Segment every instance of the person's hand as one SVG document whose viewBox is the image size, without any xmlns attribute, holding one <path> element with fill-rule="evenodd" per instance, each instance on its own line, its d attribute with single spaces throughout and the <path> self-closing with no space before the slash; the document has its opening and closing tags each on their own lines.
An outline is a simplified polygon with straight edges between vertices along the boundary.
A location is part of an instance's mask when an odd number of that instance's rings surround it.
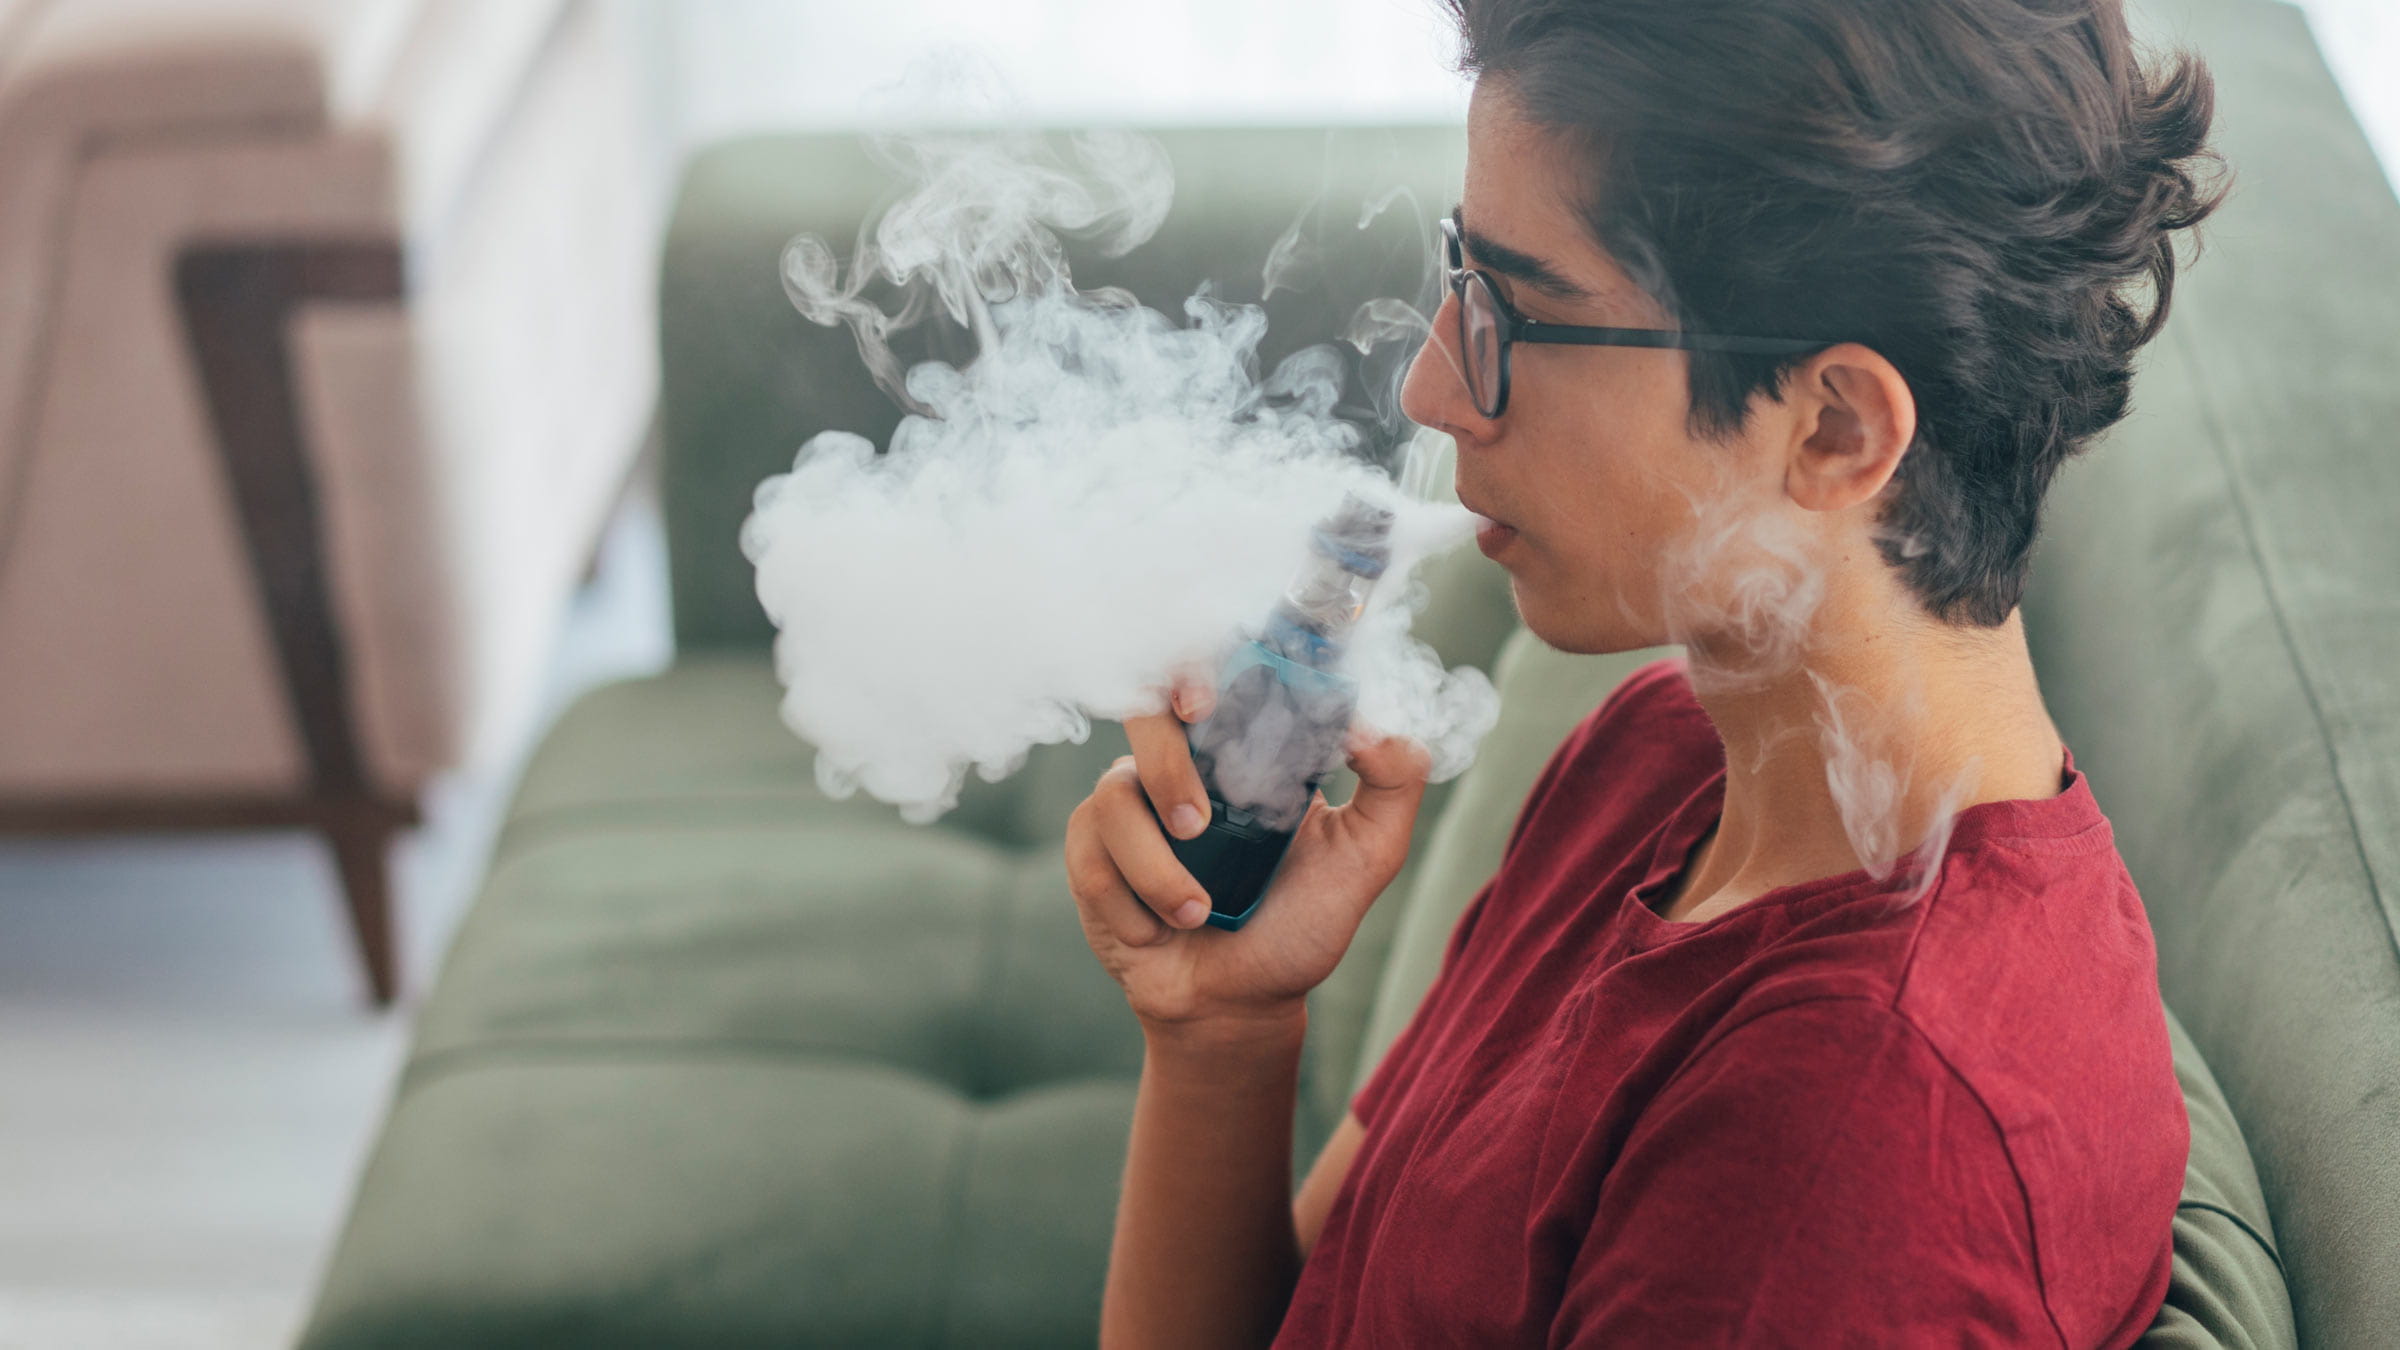
<svg viewBox="0 0 2400 1350">
<path fill-rule="evenodd" d="M 1359 786 L 1350 801 L 1337 809 L 1316 795 L 1256 913 L 1238 933 L 1207 927 L 1208 895 L 1172 852 L 1162 821 L 1182 839 L 1200 834 L 1210 807 L 1188 747 L 1184 725 L 1208 716 L 1212 694 L 1207 685 L 1179 684 L 1165 712 L 1124 722 L 1133 755 L 1118 759 L 1071 816 L 1064 848 L 1068 877 L 1088 943 L 1144 1022 L 1152 1027 L 1261 1022 L 1289 1017 L 1336 966 L 1368 909 L 1402 866 L 1423 794 L 1430 759 L 1416 742 L 1353 731 L 1346 749 Z"/>
</svg>

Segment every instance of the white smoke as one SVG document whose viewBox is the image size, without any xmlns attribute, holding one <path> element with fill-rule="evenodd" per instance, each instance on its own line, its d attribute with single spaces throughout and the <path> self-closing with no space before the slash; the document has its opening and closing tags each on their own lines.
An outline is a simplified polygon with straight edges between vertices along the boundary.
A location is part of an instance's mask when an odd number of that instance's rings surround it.
<svg viewBox="0 0 2400 1350">
<path fill-rule="evenodd" d="M 1981 761 L 1972 759 L 1932 790 L 1933 803 L 1911 802 L 1924 796 L 1915 747 L 1894 729 L 1924 723 L 1922 701 L 1913 685 L 1879 699 L 1830 677 L 1811 663 L 1811 647 L 1829 598 L 1827 543 L 1765 497 L 1741 491 L 1730 473 L 1719 473 L 1710 489 L 1684 493 L 1689 515 L 1662 557 L 1660 604 L 1671 639 L 1685 646 L 1692 684 L 1703 695 L 1748 694 L 1803 676 L 1815 703 L 1807 722 L 1757 729 L 1751 772 L 1757 772 L 1781 742 L 1810 735 L 1823 762 L 1826 787 L 1854 857 L 1872 879 L 1894 883 L 1898 905 L 1921 899 L 1936 881 L 1961 802 L 1973 791 Z"/>
<path fill-rule="evenodd" d="M 797 239 L 785 253 L 785 287 L 808 318 L 852 327 L 870 371 L 911 410 L 883 455 L 859 435 L 828 431 L 802 447 L 791 473 L 765 481 L 741 536 L 764 608 L 780 629 L 775 651 L 785 723 L 816 747 L 819 784 L 838 797 L 861 787 L 922 823 L 951 807 L 970 769 L 994 782 L 1017 768 L 1034 745 L 1085 739 L 1092 721 L 1158 711 L 1161 691 L 1179 671 L 1208 670 L 1267 613 L 1305 557 L 1310 528 L 1353 492 L 1395 511 L 1391 564 L 1353 638 L 1344 671 L 1359 682 L 1359 721 L 1426 744 L 1437 780 L 1462 771 L 1497 715 L 1496 695 L 1479 671 L 1446 671 L 1410 633 L 1413 565 L 1468 536 L 1476 519 L 1458 506 L 1413 500 L 1360 458 L 1359 432 L 1334 416 L 1344 369 L 1329 347 L 1302 350 L 1262 381 L 1253 372 L 1264 312 L 1194 296 L 1178 323 L 1119 294 L 1074 290 L 1059 233 L 1087 236 L 1106 254 L 1136 247 L 1164 220 L 1172 184 L 1160 147 L 1136 134 L 1078 136 L 1067 158 L 1031 134 L 1002 134 L 894 140 L 883 153 L 910 176 L 908 193 L 871 226 L 845 269 L 822 239 Z M 970 362 L 899 369 L 890 335 L 937 312 L 968 328 L 980 348 Z M 1278 245 L 1283 268 L 1300 263 L 1298 245 Z"/>
</svg>

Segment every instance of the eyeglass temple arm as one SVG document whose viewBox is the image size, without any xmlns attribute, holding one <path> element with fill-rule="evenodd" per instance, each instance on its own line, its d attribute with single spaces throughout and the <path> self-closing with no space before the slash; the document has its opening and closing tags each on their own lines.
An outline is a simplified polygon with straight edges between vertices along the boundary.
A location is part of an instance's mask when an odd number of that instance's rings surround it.
<svg viewBox="0 0 2400 1350">
<path fill-rule="evenodd" d="M 1819 350 L 1831 344 L 1823 341 L 1756 337 L 1663 330 L 1572 326 L 1521 320 L 1510 335 L 1513 341 L 1565 345 L 1617 346 L 1711 351 L 1749 355 L 1795 355 Z"/>
</svg>

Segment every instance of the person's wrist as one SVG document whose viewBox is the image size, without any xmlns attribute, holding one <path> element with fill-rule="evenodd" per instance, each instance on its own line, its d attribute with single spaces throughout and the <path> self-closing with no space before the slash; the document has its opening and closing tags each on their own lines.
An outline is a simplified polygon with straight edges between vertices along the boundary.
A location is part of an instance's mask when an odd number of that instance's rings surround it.
<svg viewBox="0 0 2400 1350">
<path fill-rule="evenodd" d="M 1307 1024 L 1307 1008 L 1304 999 L 1285 1003 L 1178 1018 L 1140 1017 L 1145 1041 L 1152 1052 L 1212 1057 L 1277 1054 L 1297 1049 L 1304 1038 Z"/>
</svg>

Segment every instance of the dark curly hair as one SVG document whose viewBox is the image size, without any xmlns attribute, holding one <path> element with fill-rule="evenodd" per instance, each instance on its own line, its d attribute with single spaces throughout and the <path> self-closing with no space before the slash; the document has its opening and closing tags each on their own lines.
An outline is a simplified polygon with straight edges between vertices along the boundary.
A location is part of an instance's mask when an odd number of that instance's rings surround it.
<svg viewBox="0 0 2400 1350">
<path fill-rule="evenodd" d="M 2020 600 L 2044 494 L 2060 464 L 2127 413 L 2133 355 L 2165 322 L 2177 271 L 2176 234 L 2200 223 L 2224 195 L 2222 164 L 2207 147 L 2214 83 L 2201 60 L 2180 54 L 2149 67 L 2137 56 L 2118 0 L 1448 0 L 1463 33 L 1463 69 L 1501 82 L 1532 121 L 1562 135 L 1588 167 L 1582 209 L 1601 246 L 1687 328 L 1865 342 L 1898 367 L 1919 403 L 1920 427 L 1878 522 L 1878 549 L 1933 614 L 1954 624 L 2001 624 Z M 1719 437 L 1741 427 L 1754 394 L 1776 397 L 1799 359 L 1693 354 L 1691 400 L 1695 428 Z"/>
</svg>

